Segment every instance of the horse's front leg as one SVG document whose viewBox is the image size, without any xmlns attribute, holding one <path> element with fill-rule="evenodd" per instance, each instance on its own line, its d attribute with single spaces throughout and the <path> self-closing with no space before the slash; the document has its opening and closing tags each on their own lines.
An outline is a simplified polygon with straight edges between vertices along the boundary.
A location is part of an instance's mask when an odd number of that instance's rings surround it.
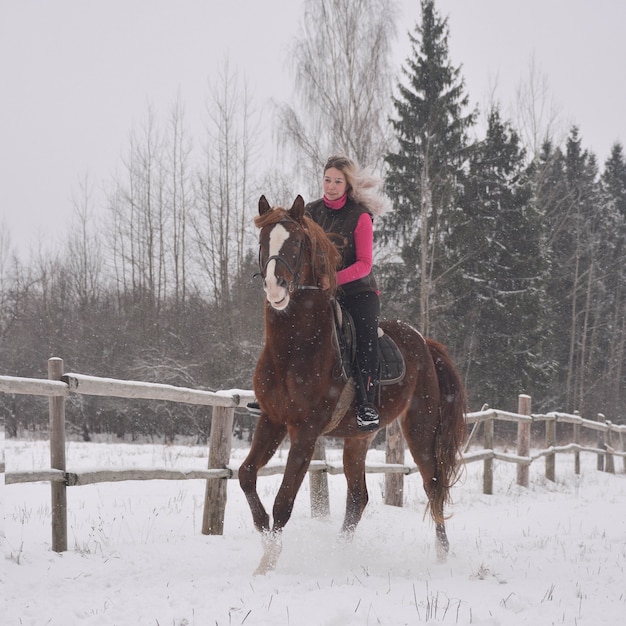
<svg viewBox="0 0 626 626">
<path fill-rule="evenodd" d="M 291 516 L 296 496 L 309 467 L 314 451 L 316 441 L 319 433 L 305 427 L 304 431 L 292 427 L 289 431 L 291 443 L 283 479 L 275 500 L 273 510 L 273 527 L 263 533 L 263 555 L 255 574 L 265 574 L 275 568 L 282 549 L 282 531 Z"/>
<path fill-rule="evenodd" d="M 296 496 L 307 472 L 314 453 L 315 445 L 320 432 L 307 426 L 289 429 L 289 433 L 291 442 L 283 479 L 275 500 L 273 510 L 273 531 L 280 532 L 291 517 Z"/>
<path fill-rule="evenodd" d="M 343 460 L 344 472 L 347 483 L 347 493 L 345 517 L 341 531 L 341 537 L 347 541 L 351 540 L 368 501 L 368 494 L 365 477 L 365 462 L 368 449 L 376 433 L 364 438 L 352 438 L 344 440 Z"/>
<path fill-rule="evenodd" d="M 269 517 L 259 497 L 257 490 L 257 477 L 259 469 L 267 464 L 286 435 L 286 425 L 271 422 L 266 414 L 262 414 L 258 421 L 249 453 L 239 469 L 239 482 L 248 502 L 252 515 L 256 529 L 267 534 L 270 530 Z"/>
</svg>

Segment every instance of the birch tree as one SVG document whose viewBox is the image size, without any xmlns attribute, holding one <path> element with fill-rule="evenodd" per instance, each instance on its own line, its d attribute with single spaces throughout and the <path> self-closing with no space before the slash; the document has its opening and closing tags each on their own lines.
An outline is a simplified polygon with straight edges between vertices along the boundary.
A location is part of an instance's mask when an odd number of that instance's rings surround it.
<svg viewBox="0 0 626 626">
<path fill-rule="evenodd" d="M 391 76 L 390 58 L 391 46 L 396 34 L 395 20 L 396 4 L 389 0 L 305 0 L 300 31 L 292 47 L 293 70 L 298 106 L 283 105 L 278 108 L 279 136 L 308 182 L 311 195 L 319 192 L 320 169 L 332 153 L 344 153 L 363 166 L 381 167 L 383 157 L 390 145 L 387 119 L 390 112 Z"/>
</svg>

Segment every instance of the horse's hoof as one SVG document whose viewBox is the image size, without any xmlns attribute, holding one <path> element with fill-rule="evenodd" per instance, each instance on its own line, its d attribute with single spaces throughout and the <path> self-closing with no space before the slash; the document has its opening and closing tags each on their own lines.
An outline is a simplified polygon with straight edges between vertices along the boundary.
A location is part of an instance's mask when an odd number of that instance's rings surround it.
<svg viewBox="0 0 626 626">
<path fill-rule="evenodd" d="M 437 560 L 442 563 L 446 562 L 449 550 L 449 542 L 445 528 L 444 524 L 436 524 L 436 545 L 435 543 L 436 550 Z"/>
<path fill-rule="evenodd" d="M 267 566 L 262 560 L 258 567 L 257 567 L 253 573 L 254 576 L 265 576 L 270 570 Z"/>
<path fill-rule="evenodd" d="M 449 550 L 449 546 L 447 543 L 443 544 L 437 540 L 436 545 L 436 551 L 437 561 L 440 563 L 444 563 L 447 561 Z"/>
<path fill-rule="evenodd" d="M 264 532 L 262 538 L 264 552 L 259 565 L 253 575 L 264 575 L 276 568 L 277 562 L 282 550 L 282 538 L 280 533 L 272 532 Z"/>
</svg>

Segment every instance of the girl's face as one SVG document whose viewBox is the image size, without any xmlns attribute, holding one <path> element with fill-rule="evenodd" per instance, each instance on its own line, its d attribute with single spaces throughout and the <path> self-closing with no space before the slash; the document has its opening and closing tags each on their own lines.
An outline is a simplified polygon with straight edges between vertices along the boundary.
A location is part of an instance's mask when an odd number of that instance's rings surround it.
<svg viewBox="0 0 626 626">
<path fill-rule="evenodd" d="M 325 171 L 323 181 L 324 195 L 330 200 L 336 200 L 342 197 L 346 193 L 347 185 L 344 174 L 338 169 L 331 167 Z"/>
</svg>

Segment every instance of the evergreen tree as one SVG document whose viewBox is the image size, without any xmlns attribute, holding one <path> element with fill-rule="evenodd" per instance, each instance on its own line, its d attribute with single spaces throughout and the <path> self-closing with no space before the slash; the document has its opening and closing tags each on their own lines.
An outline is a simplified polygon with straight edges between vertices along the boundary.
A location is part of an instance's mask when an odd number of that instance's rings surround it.
<svg viewBox="0 0 626 626">
<path fill-rule="evenodd" d="M 603 175 L 601 180 L 604 198 L 622 218 L 626 219 L 626 164 L 623 152 L 623 146 L 619 143 L 615 143 L 612 148 L 611 153 L 605 164 Z"/>
<path fill-rule="evenodd" d="M 549 324 L 551 329 L 546 348 L 555 358 L 560 367 L 553 377 L 553 399 L 566 410 L 584 410 L 586 390 L 597 384 L 598 369 L 596 365 L 601 344 L 603 317 L 602 308 L 605 297 L 605 251 L 603 247 L 607 239 L 605 230 L 606 216 L 599 198 L 598 171 L 594 155 L 583 149 L 578 129 L 573 127 L 567 140 L 565 153 L 557 153 L 544 162 L 551 172 L 547 175 L 539 170 L 537 176 L 551 178 L 555 187 L 547 195 L 549 202 L 540 206 L 545 215 L 551 268 L 546 290 L 550 303 L 551 318 Z M 540 195 L 539 202 L 545 201 Z"/>
<path fill-rule="evenodd" d="M 388 167 L 387 191 L 393 202 L 393 209 L 378 229 L 384 243 L 392 243 L 400 256 L 393 261 L 401 267 L 395 272 L 396 282 L 392 287 L 403 304 L 402 314 L 415 321 L 423 332 L 436 336 L 439 328 L 433 310 L 445 308 L 448 302 L 446 280 L 450 275 L 450 264 L 442 244 L 442 235 L 448 227 L 449 215 L 454 206 L 458 186 L 463 177 L 468 151 L 468 131 L 474 122 L 474 113 L 464 114 L 468 102 L 459 68 L 453 67 L 449 59 L 447 21 L 439 16 L 432 0 L 421 0 L 421 25 L 416 26 L 415 35 L 409 35 L 413 50 L 402 71 L 408 82 L 398 86 L 398 97 L 394 97 L 395 118 L 392 122 L 398 148 L 385 156 Z"/>
<path fill-rule="evenodd" d="M 567 304 L 563 295 L 570 287 L 570 278 L 566 266 L 561 264 L 570 248 L 568 214 L 563 208 L 569 194 L 565 172 L 565 157 L 561 149 L 553 146 L 547 139 L 542 146 L 541 152 L 530 167 L 534 202 L 544 221 L 543 231 L 545 235 L 544 250 L 547 266 L 547 277 L 544 292 L 546 314 L 543 320 L 544 335 L 543 340 L 545 361 L 553 363 L 549 386 L 541 401 L 545 407 L 565 407 L 563 402 L 565 382 L 564 371 L 560 364 L 567 361 L 569 343 L 567 339 L 568 332 L 563 323 L 568 314 Z M 541 404 L 535 408 L 541 409 Z"/>
<path fill-rule="evenodd" d="M 447 247 L 454 252 L 454 259 L 459 271 L 454 272 L 454 318 L 456 325 L 454 352 L 463 358 L 469 388 L 476 401 L 511 410 L 516 408 L 515 399 L 520 392 L 535 393 L 544 385 L 546 368 L 540 357 L 542 332 L 541 320 L 543 284 L 546 266 L 541 254 L 543 235 L 540 216 L 532 200 L 532 191 L 524 152 L 518 135 L 507 122 L 502 122 L 497 106 L 489 113 L 486 139 L 473 151 L 468 178 L 447 238 Z"/>
<path fill-rule="evenodd" d="M 617 143 L 612 148 L 601 178 L 601 191 L 602 199 L 608 218 L 606 226 L 607 235 L 611 236 L 612 246 L 607 246 L 606 313 L 608 330 L 607 334 L 604 383 L 598 391 L 605 397 L 606 406 L 605 411 L 608 415 L 623 415 L 623 406 L 626 395 L 626 220 L 626 165 L 621 144 Z"/>
</svg>

